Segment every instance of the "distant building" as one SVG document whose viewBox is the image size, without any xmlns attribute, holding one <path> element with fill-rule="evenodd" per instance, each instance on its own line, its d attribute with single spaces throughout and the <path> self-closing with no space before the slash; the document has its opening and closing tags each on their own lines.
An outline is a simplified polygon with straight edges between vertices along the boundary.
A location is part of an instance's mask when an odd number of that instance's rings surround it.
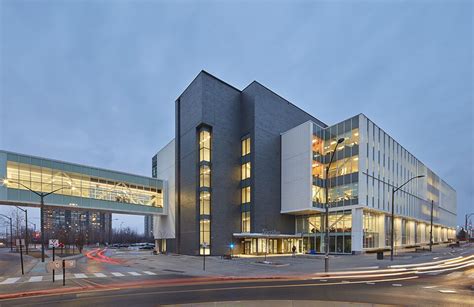
<svg viewBox="0 0 474 307">
<path fill-rule="evenodd" d="M 148 238 L 153 238 L 153 216 L 149 215 L 145 215 L 147 216 L 144 216 L 144 234 L 145 238 L 150 239 Z"/>
<path fill-rule="evenodd" d="M 106 212 L 70 210 L 59 208 L 53 208 L 49 207 L 44 210 L 45 233 L 46 239 L 57 239 L 67 244 L 72 244 L 76 240 L 79 233 L 83 233 L 86 244 L 103 243 L 110 242 L 112 233 L 112 214 Z"/>
</svg>

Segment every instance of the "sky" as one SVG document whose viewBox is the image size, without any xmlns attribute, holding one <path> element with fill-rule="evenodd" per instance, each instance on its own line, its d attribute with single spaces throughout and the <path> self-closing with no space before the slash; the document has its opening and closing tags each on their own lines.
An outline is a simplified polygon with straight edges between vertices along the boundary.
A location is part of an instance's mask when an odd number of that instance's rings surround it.
<svg viewBox="0 0 474 307">
<path fill-rule="evenodd" d="M 425 164 L 457 190 L 458 208 L 458 224 L 462 225 L 465 212 L 474 212 L 474 175 L 473 13 L 473 1 L 344 1 L 182 1 L 144 1 L 106 0 L 46 1 L 0 0 L 0 149 L 151 176 L 151 157 L 174 137 L 174 101 L 202 69 L 241 89 L 256 80 L 331 126 L 358 113 L 364 113 Z M 114 227 L 121 224 L 143 231 L 143 217 L 115 215 Z"/>
</svg>

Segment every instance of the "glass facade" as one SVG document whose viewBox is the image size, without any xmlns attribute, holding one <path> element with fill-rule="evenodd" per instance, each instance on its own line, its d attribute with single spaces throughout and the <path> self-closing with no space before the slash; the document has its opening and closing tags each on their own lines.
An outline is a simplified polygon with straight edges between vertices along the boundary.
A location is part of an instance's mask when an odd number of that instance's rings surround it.
<svg viewBox="0 0 474 307">
<path fill-rule="evenodd" d="M 242 158 L 241 169 L 241 232 L 246 233 L 251 232 L 251 213 L 250 209 L 251 203 L 251 184 L 249 179 L 251 178 L 251 163 L 248 158 L 251 152 L 250 147 L 251 139 L 248 137 L 246 137 L 241 140 L 241 154 Z"/>
<path fill-rule="evenodd" d="M 357 116 L 338 124 L 327 128 L 322 128 L 313 124 L 313 137 L 312 141 L 313 159 L 312 170 L 313 184 L 312 198 L 315 207 L 322 207 L 325 202 L 325 184 L 328 183 L 328 201 L 331 206 L 344 206 L 357 204 L 358 196 L 358 192 L 359 152 L 359 117 Z M 333 151 L 335 151 L 334 158 L 328 172 L 328 178 L 326 178 L 326 171 Z M 345 140 L 336 146 L 337 142 L 341 137 Z"/>
<path fill-rule="evenodd" d="M 203 126 L 198 130 L 199 162 L 199 248 L 200 255 L 209 255 L 211 252 L 211 201 L 212 197 L 211 190 L 211 146 L 212 142 L 211 135 L 211 131 L 209 127 Z"/>
<path fill-rule="evenodd" d="M 163 199 L 162 190 L 156 187 L 136 184 L 83 174 L 18 162 L 7 161 L 7 179 L 9 179 L 8 188 L 13 189 L 27 190 L 24 186 L 28 187 L 33 190 L 46 193 L 60 189 L 55 194 L 102 200 L 163 208 Z"/>
<path fill-rule="evenodd" d="M 328 220 L 329 220 L 329 229 L 330 233 L 329 238 L 329 252 L 334 253 L 347 254 L 352 252 L 352 218 L 351 211 L 344 211 L 330 212 Z M 324 253 L 324 247 L 321 242 L 324 242 L 325 230 L 325 218 L 324 214 L 315 214 L 317 215 L 301 216 L 296 217 L 296 232 L 302 235 L 303 239 L 303 247 L 301 251 L 311 253 Z"/>
</svg>

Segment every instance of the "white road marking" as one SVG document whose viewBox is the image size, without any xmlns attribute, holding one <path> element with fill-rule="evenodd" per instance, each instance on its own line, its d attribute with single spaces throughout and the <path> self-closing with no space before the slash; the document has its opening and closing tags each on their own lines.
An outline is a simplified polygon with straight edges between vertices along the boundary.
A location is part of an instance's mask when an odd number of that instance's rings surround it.
<svg viewBox="0 0 474 307">
<path fill-rule="evenodd" d="M 327 280 L 326 279 L 322 279 L 319 281 L 323 282 L 327 282 Z"/>
<path fill-rule="evenodd" d="M 142 274 L 135 272 L 126 272 L 129 274 L 135 276 L 141 276 Z"/>
<path fill-rule="evenodd" d="M 448 294 L 457 293 L 456 291 L 452 290 L 439 290 L 440 293 L 444 293 Z"/>
<path fill-rule="evenodd" d="M 82 273 L 76 273 L 74 274 L 75 278 L 86 278 L 88 277 L 84 274 Z"/>
<path fill-rule="evenodd" d="M 1 284 L 12 284 L 16 282 L 20 279 L 20 277 L 17 277 L 13 278 L 8 278 L 5 280 L 1 282 L 0 283 Z"/>
<path fill-rule="evenodd" d="M 27 281 L 30 282 L 38 282 L 42 281 L 43 277 L 44 276 L 33 276 Z"/>
<path fill-rule="evenodd" d="M 118 277 L 125 276 L 124 274 L 117 272 L 112 272 L 111 274 Z"/>
<path fill-rule="evenodd" d="M 366 284 L 371 285 L 375 285 L 375 283 L 373 282 L 366 282 Z"/>
<path fill-rule="evenodd" d="M 95 273 L 93 274 L 97 277 L 106 277 L 106 275 L 102 273 Z"/>
<path fill-rule="evenodd" d="M 150 275 L 156 275 L 156 273 L 149 271 L 143 271 L 145 274 Z"/>
<path fill-rule="evenodd" d="M 359 270 L 363 270 L 366 269 L 364 270 L 373 269 L 379 269 L 379 266 L 369 266 L 365 267 L 357 267 L 352 270 L 357 270 L 361 269 Z"/>
<path fill-rule="evenodd" d="M 433 285 L 431 286 L 425 286 L 422 288 L 429 289 L 430 289 L 438 287 L 439 286 Z"/>
<path fill-rule="evenodd" d="M 392 286 L 397 287 L 402 287 L 402 284 L 392 284 Z"/>
<path fill-rule="evenodd" d="M 63 279 L 63 275 L 55 275 L 55 280 L 62 280 Z"/>
</svg>

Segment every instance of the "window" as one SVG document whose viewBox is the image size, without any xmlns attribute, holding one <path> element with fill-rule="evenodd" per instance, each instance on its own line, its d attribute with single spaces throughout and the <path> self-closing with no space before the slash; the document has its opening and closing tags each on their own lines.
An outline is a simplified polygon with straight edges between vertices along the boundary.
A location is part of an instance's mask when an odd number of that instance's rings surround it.
<svg viewBox="0 0 474 307">
<path fill-rule="evenodd" d="M 244 212 L 242 212 L 242 223 L 241 228 L 242 226 L 242 232 L 250 232 L 250 212 L 248 211 Z"/>
<path fill-rule="evenodd" d="M 210 215 L 210 193 L 206 191 L 202 191 L 204 192 L 200 192 L 200 215 Z"/>
<path fill-rule="evenodd" d="M 211 183 L 211 171 L 209 166 L 207 165 L 201 165 L 200 168 L 200 187 L 210 187 Z"/>
<path fill-rule="evenodd" d="M 244 180 L 251 177 L 251 164 L 252 163 L 248 162 L 242 165 L 241 166 L 241 179 Z"/>
<path fill-rule="evenodd" d="M 199 190 L 199 212 L 200 216 L 199 223 L 199 234 L 200 238 L 199 249 L 201 255 L 210 255 L 211 237 L 210 233 L 211 223 L 210 217 L 211 211 L 211 192 L 204 190 Z M 202 127 L 199 131 L 199 159 L 200 163 L 199 170 L 199 188 L 211 188 L 211 166 L 200 162 L 211 162 L 211 133 L 208 127 Z"/>
<path fill-rule="evenodd" d="M 245 187 L 241 189 L 241 196 L 242 204 L 248 203 L 251 202 L 251 187 L 249 186 L 250 187 Z"/>
<path fill-rule="evenodd" d="M 244 156 L 245 156 L 251 152 L 250 138 L 247 138 L 241 141 L 241 155 Z"/>
<path fill-rule="evenodd" d="M 211 148 L 211 136 L 209 131 L 205 130 L 201 130 L 199 134 L 199 139 L 200 157 L 200 161 L 210 161 L 211 157 L 210 158 Z"/>
</svg>

